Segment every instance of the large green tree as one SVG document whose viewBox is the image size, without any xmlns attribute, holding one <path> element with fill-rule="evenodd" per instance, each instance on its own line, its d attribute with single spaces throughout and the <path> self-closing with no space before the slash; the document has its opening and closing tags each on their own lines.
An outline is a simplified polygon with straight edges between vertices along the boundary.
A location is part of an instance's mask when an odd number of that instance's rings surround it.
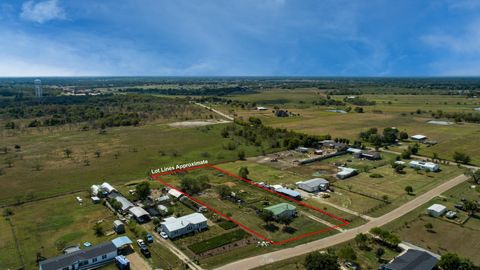
<svg viewBox="0 0 480 270">
<path fill-rule="evenodd" d="M 340 268 L 337 256 L 328 253 L 312 252 L 306 256 L 304 263 L 306 270 L 339 270 Z"/>
</svg>

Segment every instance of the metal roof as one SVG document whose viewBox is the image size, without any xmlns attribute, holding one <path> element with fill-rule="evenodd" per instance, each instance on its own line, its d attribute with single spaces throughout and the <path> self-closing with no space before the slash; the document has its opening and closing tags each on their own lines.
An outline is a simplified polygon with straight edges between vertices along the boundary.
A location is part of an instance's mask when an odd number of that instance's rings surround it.
<svg viewBox="0 0 480 270">
<path fill-rule="evenodd" d="M 131 208 L 130 207 L 129 212 L 136 217 L 141 217 L 145 215 L 149 216 L 149 213 L 141 207 L 135 206 Z"/>
<path fill-rule="evenodd" d="M 275 189 L 275 191 L 292 197 L 297 197 L 302 195 L 298 192 L 290 189 L 284 188 L 277 188 L 279 189 Z"/>
<path fill-rule="evenodd" d="M 396 258 L 391 262 L 385 266 L 386 269 L 391 270 L 431 270 L 437 265 L 438 259 L 433 256 L 427 252 L 413 249 L 409 249 L 404 253 Z"/>
<path fill-rule="evenodd" d="M 329 184 L 329 181 L 325 179 L 321 178 L 313 178 L 315 179 L 306 180 L 308 181 L 299 182 L 296 184 L 301 184 L 306 185 L 310 187 L 314 188 L 321 185 Z"/>
<path fill-rule="evenodd" d="M 118 250 L 112 242 L 105 242 L 85 249 L 62 255 L 55 257 L 39 262 L 39 264 L 42 268 L 42 270 L 55 270 L 70 266 L 76 262 L 94 258 L 103 255 L 113 252 L 115 252 Z"/>
<path fill-rule="evenodd" d="M 118 193 L 114 192 L 110 194 L 109 197 L 117 201 L 122 205 L 121 208 L 122 211 L 125 211 L 134 206 L 135 205 L 122 195 Z"/>
<path fill-rule="evenodd" d="M 286 203 L 280 203 L 278 204 L 264 208 L 264 209 L 272 212 L 274 216 L 275 215 L 279 215 L 285 211 L 290 210 L 295 210 L 296 208 L 296 207 L 290 204 Z"/>
<path fill-rule="evenodd" d="M 124 247 L 126 245 L 131 245 L 133 242 L 126 236 L 121 236 L 116 238 L 111 241 L 113 244 L 117 249 L 120 248 Z"/>
<path fill-rule="evenodd" d="M 438 213 L 445 211 L 447 209 L 444 205 L 438 204 L 434 204 L 427 209 L 431 211 L 440 212 Z"/>
<path fill-rule="evenodd" d="M 190 224 L 199 224 L 203 222 L 206 222 L 207 220 L 203 214 L 197 213 L 191 213 L 193 214 L 186 215 L 178 218 L 172 217 L 166 218 L 161 224 L 167 228 L 170 232 L 178 230 L 186 227 Z"/>
</svg>

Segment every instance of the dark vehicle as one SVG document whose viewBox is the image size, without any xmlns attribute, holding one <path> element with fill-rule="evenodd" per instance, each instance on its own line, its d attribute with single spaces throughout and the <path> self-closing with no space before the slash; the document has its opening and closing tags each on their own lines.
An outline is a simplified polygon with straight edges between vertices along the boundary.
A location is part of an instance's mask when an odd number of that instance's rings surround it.
<svg viewBox="0 0 480 270">
<path fill-rule="evenodd" d="M 141 253 L 146 257 L 148 258 L 151 257 L 151 253 L 147 247 L 146 246 L 142 246 L 140 249 Z"/>
<path fill-rule="evenodd" d="M 154 240 L 153 236 L 149 233 L 147 233 L 145 238 L 148 243 L 153 243 L 154 241 Z"/>
</svg>

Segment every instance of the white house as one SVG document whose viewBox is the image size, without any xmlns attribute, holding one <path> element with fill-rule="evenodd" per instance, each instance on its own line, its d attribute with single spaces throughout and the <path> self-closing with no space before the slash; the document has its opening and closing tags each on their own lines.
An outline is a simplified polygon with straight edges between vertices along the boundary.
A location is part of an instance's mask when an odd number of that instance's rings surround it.
<svg viewBox="0 0 480 270">
<path fill-rule="evenodd" d="M 439 171 L 440 168 L 438 164 L 430 162 L 418 161 L 414 160 L 409 162 L 409 166 L 412 168 L 417 168 L 422 170 L 435 172 Z"/>
<path fill-rule="evenodd" d="M 184 195 L 179 191 L 174 189 L 170 189 L 168 192 L 168 193 L 170 196 L 175 198 L 178 199 L 182 196 Z"/>
<path fill-rule="evenodd" d="M 329 188 L 329 183 L 330 182 L 325 179 L 321 178 L 316 178 L 305 181 L 296 183 L 299 189 L 306 190 L 304 191 L 311 192 L 324 191 Z"/>
<path fill-rule="evenodd" d="M 347 148 L 346 152 L 347 151 L 349 153 L 356 154 L 357 152 L 357 154 L 362 152 L 362 150 L 357 148 Z"/>
<path fill-rule="evenodd" d="M 340 179 L 345 179 L 352 176 L 356 175 L 358 173 L 356 169 L 352 168 L 344 167 L 339 167 L 337 168 L 341 171 L 337 172 L 336 177 Z"/>
<path fill-rule="evenodd" d="M 427 213 L 431 216 L 436 217 L 442 216 L 447 210 L 447 209 L 444 205 L 438 204 L 434 204 L 427 209 Z"/>
<path fill-rule="evenodd" d="M 197 213 L 193 213 L 188 215 L 177 218 L 173 217 L 165 218 L 163 223 L 162 221 L 161 226 L 162 231 L 166 233 L 170 238 L 176 238 L 189 233 L 194 232 L 198 232 L 204 229 L 208 228 L 207 222 L 207 218 L 203 214 Z"/>
</svg>

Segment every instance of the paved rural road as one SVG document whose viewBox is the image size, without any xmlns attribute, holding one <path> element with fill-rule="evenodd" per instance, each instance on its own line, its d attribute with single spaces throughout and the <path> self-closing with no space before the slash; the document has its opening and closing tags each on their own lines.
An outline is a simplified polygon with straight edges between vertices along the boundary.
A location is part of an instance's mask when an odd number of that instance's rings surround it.
<svg viewBox="0 0 480 270">
<path fill-rule="evenodd" d="M 199 103 L 195 103 L 195 104 L 205 108 L 214 112 L 218 114 L 231 121 L 235 120 L 234 119 L 233 117 L 219 111 L 203 104 Z"/>
<path fill-rule="evenodd" d="M 363 225 L 329 237 L 314 241 L 294 247 L 277 251 L 244 259 L 219 267 L 218 270 L 227 270 L 250 269 L 275 262 L 283 260 L 308 253 L 313 251 L 330 247 L 352 239 L 359 233 L 367 233 L 372 228 L 382 226 L 408 213 L 418 207 L 426 203 L 435 197 L 463 182 L 469 178 L 464 175 L 460 175 L 434 188 L 386 214 Z"/>
</svg>

